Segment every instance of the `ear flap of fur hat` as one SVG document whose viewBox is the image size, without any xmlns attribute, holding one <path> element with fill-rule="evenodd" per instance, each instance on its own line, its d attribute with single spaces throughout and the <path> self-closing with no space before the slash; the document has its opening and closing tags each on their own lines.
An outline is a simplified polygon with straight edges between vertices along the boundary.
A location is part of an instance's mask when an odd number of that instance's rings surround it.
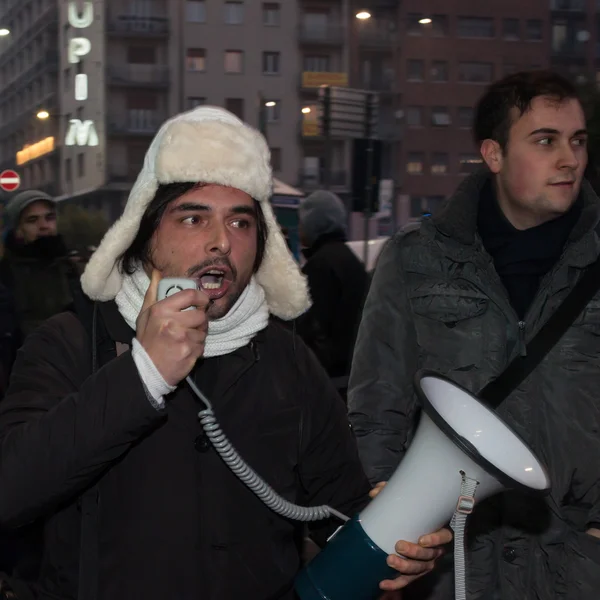
<svg viewBox="0 0 600 600">
<path fill-rule="evenodd" d="M 202 182 L 234 187 L 247 193 L 259 202 L 264 214 L 268 232 L 264 258 L 256 277 L 258 282 L 264 289 L 270 312 L 277 317 L 287 320 L 294 319 L 308 309 L 310 305 L 307 282 L 290 253 L 269 202 L 272 190 L 272 180 L 269 149 L 263 136 L 227 111 L 214 107 L 199 107 L 191 111 L 181 114 L 166 122 L 159 131 L 146 154 L 143 168 L 131 192 L 123 214 L 109 230 L 89 262 L 81 279 L 83 290 L 93 300 L 106 301 L 114 299 L 122 286 L 121 258 L 136 238 L 142 217 L 155 195 L 159 185 L 177 182 Z"/>
</svg>

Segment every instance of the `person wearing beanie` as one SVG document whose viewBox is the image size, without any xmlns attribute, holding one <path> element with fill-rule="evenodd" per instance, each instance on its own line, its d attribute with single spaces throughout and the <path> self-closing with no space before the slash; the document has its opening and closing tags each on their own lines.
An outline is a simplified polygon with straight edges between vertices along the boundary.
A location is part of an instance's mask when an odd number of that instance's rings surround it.
<svg viewBox="0 0 600 600">
<path fill-rule="evenodd" d="M 299 210 L 299 225 L 300 239 L 306 261 L 303 271 L 307 278 L 312 300 L 312 307 L 297 320 L 298 332 L 317 356 L 341 394 L 345 399 L 354 345 L 363 306 L 368 289 L 368 276 L 363 264 L 346 244 L 347 212 L 341 200 L 333 193 L 324 190 L 313 193 L 302 201 Z"/>
<path fill-rule="evenodd" d="M 21 338 L 25 338 L 42 323 L 52 316 L 71 308 L 73 304 L 73 288 L 78 286 L 78 272 L 74 266 L 64 241 L 57 229 L 57 216 L 55 200 L 46 193 L 36 190 L 29 190 L 18 193 L 8 204 L 5 211 L 7 223 L 4 255 L 0 262 L 0 281 L 11 293 L 17 313 L 17 320 Z"/>
<path fill-rule="evenodd" d="M 76 313 L 55 316 L 28 337 L 15 365 L 11 387 L 0 409 L 0 526 L 15 528 L 34 521 L 44 523 L 43 565 L 34 583 L 37 598 L 184 600 L 292 600 L 294 578 L 300 566 L 299 523 L 278 515 L 242 483 L 217 453 L 198 418 L 205 405 L 188 381 L 209 397 L 217 421 L 242 457 L 280 494 L 290 501 L 311 506 L 326 504 L 348 515 L 366 505 L 371 489 L 362 470 L 344 405 L 315 357 L 289 329 L 272 319 L 293 320 L 310 307 L 307 284 L 286 246 L 269 201 L 272 188 L 270 154 L 264 136 L 221 108 L 203 106 L 170 119 L 162 126 L 150 146 L 121 218 L 111 227 L 86 266 L 81 283 L 89 302 Z M 451 533 L 444 529 L 402 549 L 402 555 L 388 559 L 398 572 L 397 578 L 382 583 L 382 590 L 398 590 L 430 570 Z M 168 276 L 192 279 L 197 287 L 158 299 L 159 280 Z M 314 539 L 323 542 L 339 523 L 329 520 L 313 523 Z"/>
</svg>

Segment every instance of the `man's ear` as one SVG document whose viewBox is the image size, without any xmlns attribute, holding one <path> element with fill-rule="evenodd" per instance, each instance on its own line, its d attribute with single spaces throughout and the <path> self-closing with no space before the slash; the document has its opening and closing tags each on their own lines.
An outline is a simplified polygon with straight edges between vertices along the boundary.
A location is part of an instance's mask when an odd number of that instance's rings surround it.
<svg viewBox="0 0 600 600">
<path fill-rule="evenodd" d="M 489 169 L 495 174 L 499 173 L 501 171 L 503 163 L 503 153 L 499 143 L 491 139 L 487 139 L 482 142 L 480 150 L 481 154 Z"/>
</svg>

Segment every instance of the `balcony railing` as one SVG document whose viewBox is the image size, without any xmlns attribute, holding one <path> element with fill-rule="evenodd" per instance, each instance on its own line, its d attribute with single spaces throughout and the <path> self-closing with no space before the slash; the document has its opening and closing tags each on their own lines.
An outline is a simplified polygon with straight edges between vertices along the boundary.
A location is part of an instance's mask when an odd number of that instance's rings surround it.
<svg viewBox="0 0 600 600">
<path fill-rule="evenodd" d="M 550 0 L 550 6 L 551 10 L 556 11 L 585 11 L 585 0 Z"/>
<path fill-rule="evenodd" d="M 368 90 L 379 92 L 390 92 L 394 91 L 394 83 L 393 79 L 386 77 L 371 77 L 362 81 L 362 88 Z"/>
<path fill-rule="evenodd" d="M 133 109 L 122 115 L 109 115 L 109 131 L 112 133 L 136 135 L 154 135 L 167 117 L 159 111 L 140 109 Z"/>
<path fill-rule="evenodd" d="M 329 25 L 322 27 L 309 26 L 305 24 L 301 24 L 299 30 L 299 38 L 302 43 L 312 44 L 335 45 L 343 44 L 345 35 L 344 28 L 340 25 Z"/>
<path fill-rule="evenodd" d="M 119 67 L 114 66 L 109 68 L 109 78 L 111 83 L 117 85 L 129 85 L 133 84 L 143 86 L 165 86 L 169 84 L 169 70 L 167 66 L 155 65 L 150 65 L 129 64 Z"/>
<path fill-rule="evenodd" d="M 299 175 L 299 185 L 304 190 L 312 190 L 320 188 L 323 186 L 326 180 L 326 176 L 324 172 L 319 173 L 314 171 L 300 170 Z M 344 170 L 333 170 L 330 174 L 329 182 L 331 187 L 346 187 L 348 180 L 348 173 Z"/>
<path fill-rule="evenodd" d="M 134 165 L 119 163 L 121 164 L 110 164 L 108 168 L 109 177 L 112 182 L 119 183 L 129 183 L 131 184 L 136 181 L 142 167 L 142 165 Z"/>
<path fill-rule="evenodd" d="M 585 44 L 577 42 L 568 42 L 552 48 L 552 56 L 560 58 L 584 58 L 586 54 L 586 48 Z"/>
<path fill-rule="evenodd" d="M 396 39 L 395 34 L 392 30 L 385 28 L 365 27 L 359 29 L 358 37 L 360 45 L 382 48 L 387 48 L 392 49 Z"/>
<path fill-rule="evenodd" d="M 169 19 L 164 16 L 152 16 L 148 17 L 130 16 L 117 16 L 109 19 L 107 26 L 108 33 L 123 35 L 163 36 L 169 33 Z"/>
</svg>

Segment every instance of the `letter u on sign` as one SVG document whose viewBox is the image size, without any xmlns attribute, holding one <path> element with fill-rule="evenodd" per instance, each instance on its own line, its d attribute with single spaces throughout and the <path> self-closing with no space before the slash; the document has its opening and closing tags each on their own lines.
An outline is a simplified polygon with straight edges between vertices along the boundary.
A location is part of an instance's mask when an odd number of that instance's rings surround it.
<svg viewBox="0 0 600 600">
<path fill-rule="evenodd" d="M 75 28 L 82 29 L 90 27 L 94 20 L 94 8 L 92 2 L 83 2 L 83 12 L 80 16 L 76 2 L 70 2 L 68 8 L 68 20 L 71 26 Z"/>
</svg>

